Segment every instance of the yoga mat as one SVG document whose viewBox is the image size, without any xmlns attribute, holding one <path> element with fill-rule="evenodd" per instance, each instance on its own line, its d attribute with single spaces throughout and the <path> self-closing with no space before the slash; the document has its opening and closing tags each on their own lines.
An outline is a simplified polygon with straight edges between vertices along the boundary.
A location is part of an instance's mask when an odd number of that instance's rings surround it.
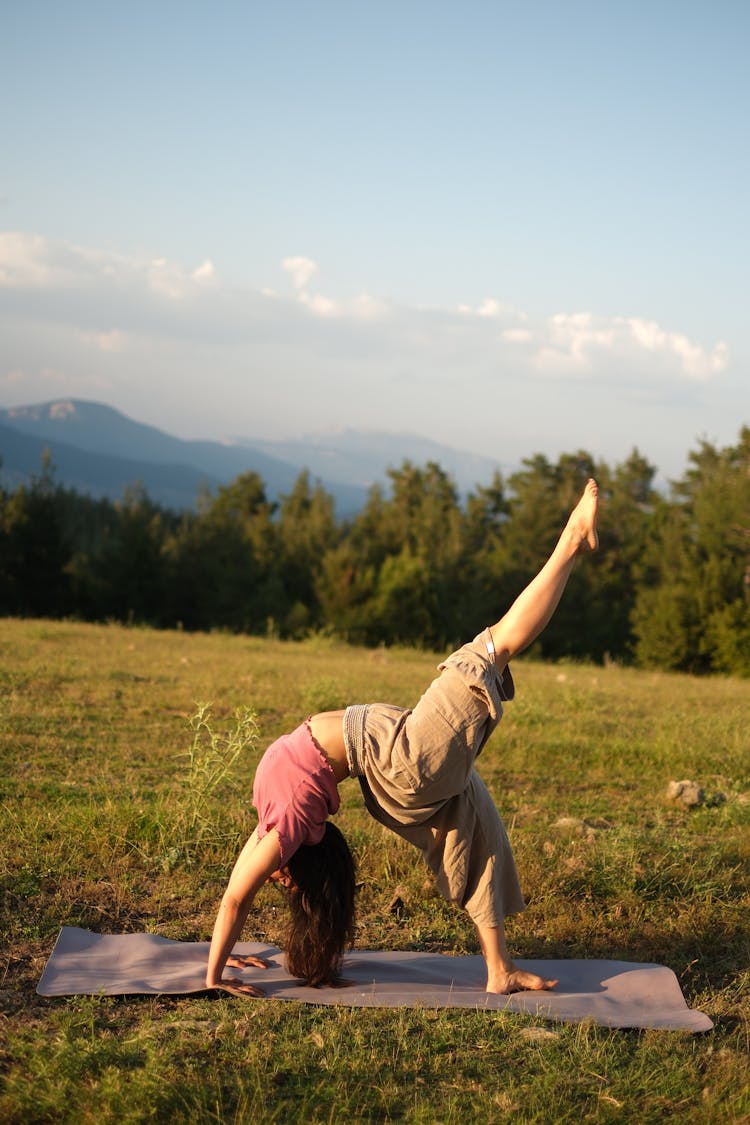
<svg viewBox="0 0 750 1125">
<path fill-rule="evenodd" d="M 511 1011 L 566 1022 L 590 1021 L 610 1028 L 655 1028 L 696 1032 L 711 1030 L 713 1023 L 705 1014 L 688 1008 L 674 972 L 661 965 L 599 960 L 518 960 L 519 966 L 560 982 L 554 991 L 517 993 L 506 997 L 484 993 L 485 969 L 482 956 L 454 956 L 416 952 L 351 951 L 344 959 L 342 975 L 350 984 L 339 988 L 312 988 L 301 984 L 286 973 L 281 950 L 263 943 L 237 943 L 235 953 L 260 956 L 273 962 L 269 969 L 229 970 L 263 988 L 267 999 L 301 1001 L 315 1004 L 374 1007 L 447 1007 Z M 179 942 L 151 933 L 104 935 L 66 926 L 61 930 L 36 991 L 43 996 L 90 994 L 184 994 L 203 991 L 209 942 Z"/>
</svg>

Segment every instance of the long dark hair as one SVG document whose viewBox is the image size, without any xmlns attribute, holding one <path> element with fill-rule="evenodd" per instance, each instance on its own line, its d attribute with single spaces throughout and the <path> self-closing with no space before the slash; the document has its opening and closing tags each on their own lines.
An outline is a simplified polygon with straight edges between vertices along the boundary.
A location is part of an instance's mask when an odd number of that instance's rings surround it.
<svg viewBox="0 0 750 1125">
<path fill-rule="evenodd" d="M 290 893 L 290 919 L 285 942 L 287 967 L 291 975 L 313 986 L 336 983 L 344 950 L 352 944 L 354 936 L 355 869 L 352 854 L 344 837 L 337 827 L 327 820 L 322 841 L 314 845 L 302 845 L 290 859 L 287 866 L 294 883 Z"/>
</svg>

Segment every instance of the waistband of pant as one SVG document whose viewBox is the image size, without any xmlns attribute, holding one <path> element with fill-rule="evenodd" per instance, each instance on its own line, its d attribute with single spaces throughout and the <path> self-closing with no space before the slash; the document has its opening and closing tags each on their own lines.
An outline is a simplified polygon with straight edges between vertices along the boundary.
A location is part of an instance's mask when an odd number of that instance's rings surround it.
<svg viewBox="0 0 750 1125">
<path fill-rule="evenodd" d="M 365 728 L 369 705 L 354 705 L 346 708 L 343 721 L 344 741 L 347 762 L 351 776 L 355 777 L 364 776 Z"/>
</svg>

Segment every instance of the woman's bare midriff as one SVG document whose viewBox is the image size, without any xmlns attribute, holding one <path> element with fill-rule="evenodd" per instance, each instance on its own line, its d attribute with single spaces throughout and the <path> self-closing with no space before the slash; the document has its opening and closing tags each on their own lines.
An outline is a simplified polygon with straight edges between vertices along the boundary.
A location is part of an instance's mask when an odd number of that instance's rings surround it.
<svg viewBox="0 0 750 1125">
<path fill-rule="evenodd" d="M 343 781 L 349 774 L 344 741 L 343 725 L 344 711 L 338 710 L 315 714 L 308 720 L 311 733 L 316 743 L 330 764 L 337 782 Z"/>
</svg>

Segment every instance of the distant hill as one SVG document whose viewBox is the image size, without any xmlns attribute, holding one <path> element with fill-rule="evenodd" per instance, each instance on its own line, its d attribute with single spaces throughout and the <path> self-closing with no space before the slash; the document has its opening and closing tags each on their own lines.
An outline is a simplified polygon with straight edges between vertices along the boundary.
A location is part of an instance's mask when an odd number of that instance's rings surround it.
<svg viewBox="0 0 750 1125">
<path fill-rule="evenodd" d="M 127 488 L 139 483 L 143 485 L 152 500 L 164 507 L 178 511 L 194 507 L 201 489 L 215 490 L 221 481 L 188 465 L 172 464 L 157 464 L 120 457 L 93 453 L 62 441 L 34 436 L 0 423 L 0 477 L 6 486 L 13 488 L 40 474 L 43 456 L 49 452 L 56 482 L 80 493 L 98 498 L 120 499 Z"/>
<path fill-rule="evenodd" d="M 417 465 L 433 460 L 452 475 L 461 494 L 489 481 L 497 463 L 410 435 L 392 435 L 348 430 L 287 443 L 241 440 L 230 443 L 182 440 L 150 425 L 137 422 L 105 404 L 79 400 L 58 400 L 46 403 L 0 410 L 0 476 L 7 487 L 20 483 L 39 473 L 44 452 L 48 449 L 59 483 L 91 496 L 119 499 L 125 488 L 139 482 L 155 502 L 175 510 L 193 508 L 201 489 L 215 490 L 245 472 L 256 471 L 263 479 L 268 497 L 275 500 L 290 490 L 303 467 L 334 497 L 339 518 L 356 513 L 365 503 L 369 487 L 377 481 L 386 482 L 386 470 L 408 459 Z"/>
<path fill-rule="evenodd" d="M 113 408 L 99 403 L 77 400 L 67 400 L 0 410 L 0 423 L 48 442 L 62 442 L 90 453 L 153 465 L 187 465 L 219 481 L 228 482 L 241 473 L 252 469 L 260 474 L 273 492 L 290 488 L 298 474 L 294 467 L 249 446 L 230 445 L 219 442 L 181 440 L 153 426 L 134 421 Z"/>
<path fill-rule="evenodd" d="M 479 484 L 489 484 L 495 470 L 502 466 L 492 459 L 447 447 L 433 441 L 408 433 L 393 434 L 346 429 L 325 434 L 306 436 L 294 442 L 254 440 L 252 446 L 282 460 L 308 467 L 312 474 L 337 482 L 346 482 L 368 488 L 375 482 L 384 480 L 387 467 L 399 467 L 406 459 L 419 466 L 431 461 L 437 463 L 453 478 L 460 492 L 465 495 Z"/>
<path fill-rule="evenodd" d="M 216 490 L 218 486 L 232 482 L 239 474 L 253 470 L 262 477 L 270 500 L 290 491 L 301 470 L 249 445 L 230 445 L 207 441 L 184 441 L 154 427 L 134 421 L 107 405 L 79 400 L 63 400 L 0 410 L 0 475 L 7 484 L 17 484 L 39 473 L 44 450 L 49 450 L 57 482 L 92 496 L 120 499 L 125 488 L 139 482 L 155 502 L 175 510 L 194 508 L 201 489 Z M 366 490 L 346 485 L 328 488 L 327 482 L 322 481 L 334 497 L 341 516 L 358 510 L 366 500 Z"/>
</svg>

